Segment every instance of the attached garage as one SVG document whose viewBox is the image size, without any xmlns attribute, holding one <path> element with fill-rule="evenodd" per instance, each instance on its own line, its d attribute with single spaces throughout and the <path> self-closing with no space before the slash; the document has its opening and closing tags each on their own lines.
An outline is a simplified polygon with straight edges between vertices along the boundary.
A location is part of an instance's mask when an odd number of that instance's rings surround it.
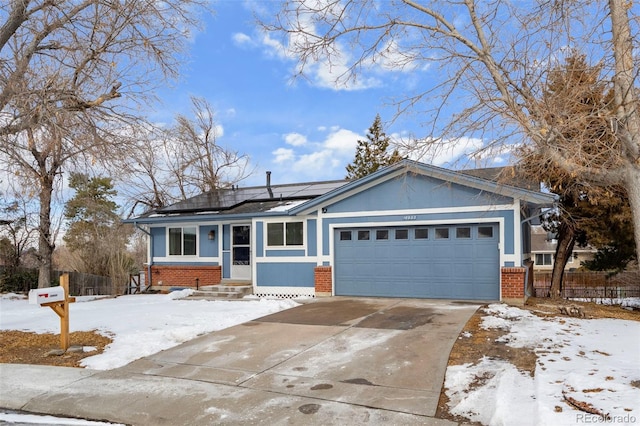
<svg viewBox="0 0 640 426">
<path fill-rule="evenodd" d="M 334 230 L 335 254 L 335 295 L 366 296 L 496 300 L 500 299 L 500 280 L 499 223 L 474 223 L 449 225 L 338 228 Z"/>
<path fill-rule="evenodd" d="M 131 221 L 149 234 L 149 281 L 158 286 L 187 285 L 204 286 L 220 282 L 251 281 L 254 294 L 263 297 L 324 297 L 336 295 L 352 296 L 521 301 L 526 298 L 527 261 L 530 257 L 530 224 L 555 203 L 557 196 L 537 191 L 538 187 L 520 179 L 516 168 L 453 171 L 406 159 L 356 180 L 313 182 L 272 185 L 268 174 L 266 186 L 215 190 L 146 214 Z M 185 229 L 191 230 L 193 251 L 173 251 L 170 235 L 184 235 Z M 239 266 L 233 256 L 239 250 L 246 254 Z M 242 242 L 236 241 L 234 229 L 244 231 Z M 180 274 L 180 284 L 170 273 Z"/>
</svg>

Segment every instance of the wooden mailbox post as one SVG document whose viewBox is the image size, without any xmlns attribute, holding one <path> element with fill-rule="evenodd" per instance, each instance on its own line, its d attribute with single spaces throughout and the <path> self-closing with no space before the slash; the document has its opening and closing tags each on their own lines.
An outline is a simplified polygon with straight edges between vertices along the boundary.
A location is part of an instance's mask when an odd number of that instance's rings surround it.
<svg viewBox="0 0 640 426">
<path fill-rule="evenodd" d="M 64 274 L 60 276 L 60 285 L 64 291 L 64 300 L 42 303 L 41 306 L 49 306 L 60 318 L 60 339 L 61 349 L 65 351 L 69 348 L 69 304 L 76 301 L 75 297 L 69 297 L 69 274 Z"/>
</svg>

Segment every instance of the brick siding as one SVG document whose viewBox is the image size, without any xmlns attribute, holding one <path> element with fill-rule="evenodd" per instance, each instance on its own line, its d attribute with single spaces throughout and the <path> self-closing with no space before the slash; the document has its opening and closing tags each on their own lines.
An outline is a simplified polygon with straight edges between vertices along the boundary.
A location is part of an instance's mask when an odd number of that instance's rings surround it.
<svg viewBox="0 0 640 426">
<path fill-rule="evenodd" d="M 314 269 L 315 285 L 315 290 L 316 296 L 332 296 L 332 266 L 318 266 Z"/>
<path fill-rule="evenodd" d="M 193 266 L 173 265 L 169 266 L 153 265 L 151 268 L 152 286 L 175 287 L 196 287 L 196 278 L 200 286 L 212 285 L 221 283 L 221 266 Z"/>
<path fill-rule="evenodd" d="M 526 268 L 522 267 L 503 267 L 501 270 L 501 296 L 502 300 L 511 303 L 524 304 L 525 300 L 525 278 Z"/>
</svg>

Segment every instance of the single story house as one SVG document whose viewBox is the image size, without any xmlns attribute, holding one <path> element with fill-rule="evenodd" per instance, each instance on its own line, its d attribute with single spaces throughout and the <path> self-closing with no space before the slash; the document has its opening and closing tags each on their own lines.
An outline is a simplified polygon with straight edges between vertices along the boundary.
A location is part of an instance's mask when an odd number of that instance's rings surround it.
<svg viewBox="0 0 640 426">
<path fill-rule="evenodd" d="M 530 258 L 530 221 L 539 216 L 540 209 L 550 207 L 557 201 L 555 196 L 409 160 L 404 160 L 357 180 L 271 185 L 268 171 L 266 186 L 215 190 L 128 220 L 148 235 L 148 283 L 155 287 L 210 285 L 222 282 L 251 282 L 255 295 L 284 297 L 345 295 L 354 296 L 435 298 L 475 300 L 517 300 L 524 297 L 525 261 Z"/>
</svg>

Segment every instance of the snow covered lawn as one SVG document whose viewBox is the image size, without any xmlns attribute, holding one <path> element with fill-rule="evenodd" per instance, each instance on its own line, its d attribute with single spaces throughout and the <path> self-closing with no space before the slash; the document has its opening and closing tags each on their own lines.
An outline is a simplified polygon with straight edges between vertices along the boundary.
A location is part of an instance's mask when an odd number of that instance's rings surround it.
<svg viewBox="0 0 640 426">
<path fill-rule="evenodd" d="M 640 424 L 640 322 L 614 319 L 579 319 L 567 317 L 539 317 L 526 310 L 494 303 L 487 308 L 481 326 L 486 329 L 497 328 L 507 332 L 496 344 L 505 344 L 512 348 L 532 348 L 538 357 L 533 378 L 528 372 L 520 371 L 507 361 L 484 357 L 479 363 L 450 366 L 447 370 L 445 382 L 450 412 L 487 425 L 557 425 L 608 424 L 625 425 Z M 577 404 L 581 409 L 575 408 L 571 403 Z"/>
<path fill-rule="evenodd" d="M 70 332 L 95 330 L 113 339 L 102 354 L 84 358 L 81 363 L 84 367 L 100 370 L 113 369 L 127 364 L 136 359 L 144 357 L 183 343 L 205 333 L 223 329 L 299 305 L 291 300 L 276 300 L 258 299 L 247 301 L 226 301 L 182 300 L 190 294 L 190 289 L 163 295 L 132 295 L 113 298 L 77 297 L 77 302 L 70 304 Z M 14 330 L 41 333 L 60 333 L 59 318 L 51 309 L 30 304 L 26 298 L 13 294 L 5 294 L 0 297 L 0 330 Z"/>
</svg>

